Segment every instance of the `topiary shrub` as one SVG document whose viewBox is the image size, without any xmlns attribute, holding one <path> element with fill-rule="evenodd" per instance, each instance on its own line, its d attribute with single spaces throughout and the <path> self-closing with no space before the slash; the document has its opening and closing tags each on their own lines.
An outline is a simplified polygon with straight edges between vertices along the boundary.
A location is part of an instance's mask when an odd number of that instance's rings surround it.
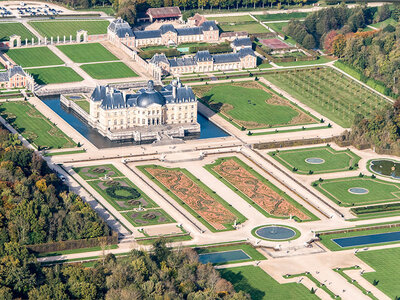
<svg viewBox="0 0 400 300">
<path fill-rule="evenodd" d="M 123 186 L 110 186 L 112 187 L 108 187 L 105 191 L 107 194 L 109 196 L 116 199 L 120 199 L 124 200 L 133 199 L 139 198 L 141 195 L 137 190 L 131 187 Z M 118 190 L 122 190 L 127 192 L 131 194 L 127 196 L 119 195 L 116 193 Z"/>
</svg>

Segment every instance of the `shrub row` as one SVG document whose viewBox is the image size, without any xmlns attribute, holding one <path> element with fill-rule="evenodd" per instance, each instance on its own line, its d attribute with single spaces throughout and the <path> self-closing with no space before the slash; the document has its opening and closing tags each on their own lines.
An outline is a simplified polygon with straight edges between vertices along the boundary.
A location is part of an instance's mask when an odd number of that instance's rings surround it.
<svg viewBox="0 0 400 300">
<path fill-rule="evenodd" d="M 199 46 L 195 46 L 189 47 L 189 52 L 192 53 L 198 53 L 196 52 L 201 51 L 208 50 L 211 54 L 227 52 L 232 52 L 232 48 L 231 48 L 229 43 L 228 42 L 224 42 L 224 43 L 208 46 L 210 45 Z"/>
<path fill-rule="evenodd" d="M 156 54 L 164 53 L 167 57 L 177 57 L 181 55 L 181 52 L 174 48 L 169 48 L 171 49 L 162 49 L 148 50 L 140 52 L 139 53 L 138 55 L 143 59 L 150 59 Z"/>
<path fill-rule="evenodd" d="M 367 206 L 361 207 L 351 208 L 351 211 L 358 215 L 363 214 L 392 211 L 399 210 L 400 208 L 400 203 L 394 203 L 392 204 L 385 204 L 379 205 Z"/>
</svg>

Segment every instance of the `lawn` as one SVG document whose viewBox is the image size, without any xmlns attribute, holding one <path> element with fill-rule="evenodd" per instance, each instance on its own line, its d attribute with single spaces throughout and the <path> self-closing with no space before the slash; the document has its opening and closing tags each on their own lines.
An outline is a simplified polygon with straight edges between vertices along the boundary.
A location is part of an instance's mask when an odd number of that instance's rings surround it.
<svg viewBox="0 0 400 300">
<path fill-rule="evenodd" d="M 284 67 L 293 66 L 297 66 L 314 65 L 323 64 L 333 61 L 329 58 L 324 56 L 321 56 L 316 59 L 317 60 L 305 61 L 299 61 L 289 62 L 275 63 L 279 66 Z"/>
<path fill-rule="evenodd" d="M 351 169 L 358 169 L 357 165 L 360 159 L 358 156 L 349 150 L 338 151 L 327 146 L 322 147 L 302 148 L 301 149 L 283 150 L 269 152 L 268 154 L 287 168 L 300 174 L 316 174 L 345 171 Z M 317 158 L 322 159 L 319 161 L 314 161 L 306 162 L 310 158 Z"/>
<path fill-rule="evenodd" d="M 81 65 L 80 68 L 90 75 L 93 79 L 111 79 L 120 78 L 135 77 L 139 77 L 135 72 L 122 62 L 112 62 L 108 63 L 89 64 Z"/>
<path fill-rule="evenodd" d="M 370 26 L 378 29 L 382 29 L 388 25 L 391 24 L 389 25 L 396 26 L 397 24 L 397 23 L 393 18 L 389 18 L 384 21 L 373 24 L 370 25 Z"/>
<path fill-rule="evenodd" d="M 305 12 L 295 12 L 291 13 L 281 13 L 273 14 L 255 15 L 255 17 L 259 20 L 264 22 L 267 21 L 277 21 L 282 20 L 301 19 L 306 18 L 309 13 Z"/>
<path fill-rule="evenodd" d="M 120 60 L 110 52 L 102 45 L 99 43 L 90 43 L 88 44 L 62 45 L 56 47 L 59 49 L 74 62 L 79 63 L 98 62 L 107 61 Z"/>
<path fill-rule="evenodd" d="M 151 210 L 137 211 L 123 212 L 121 213 L 132 225 L 137 227 L 155 225 L 171 223 L 177 222 L 171 217 L 167 213 L 161 209 L 149 209 Z"/>
<path fill-rule="evenodd" d="M 12 49 L 6 51 L 6 54 L 17 64 L 23 67 L 35 67 L 44 66 L 59 65 L 63 65 L 64 61 L 62 60 L 47 47 L 32 47 L 34 48 Z"/>
<path fill-rule="evenodd" d="M 73 168 L 76 173 L 85 180 L 89 180 L 98 179 L 106 177 L 111 178 L 120 177 L 124 177 L 124 175 L 115 167 L 111 164 L 108 164 L 104 165 L 97 165 L 93 166 L 77 167 Z"/>
<path fill-rule="evenodd" d="M 251 295 L 251 299 L 264 300 L 270 300 L 293 299 L 300 300 L 319 299 L 316 295 L 311 293 L 304 285 L 293 282 L 293 283 L 280 284 L 259 267 L 253 266 L 244 266 L 240 267 L 236 267 L 223 269 L 218 270 L 223 278 L 229 281 L 233 284 L 236 291 L 243 291 Z"/>
<path fill-rule="evenodd" d="M 17 102 L 8 102 L 0 104 L 0 112 L 1 116 L 30 142 L 40 148 L 71 148 L 77 145 L 57 127 L 48 120 L 35 108 L 27 102 L 19 101 Z"/>
<path fill-rule="evenodd" d="M 361 114 L 367 117 L 371 115 L 375 109 L 379 109 L 388 102 L 382 97 L 358 83 L 350 79 L 345 75 L 331 68 L 324 67 L 310 69 L 304 70 L 300 69 L 296 70 L 290 70 L 264 75 L 267 80 L 281 88 L 306 105 L 332 120 L 341 126 L 348 128 L 351 127 L 355 114 Z"/>
<path fill-rule="evenodd" d="M 214 20 L 218 22 L 219 23 L 226 23 L 251 22 L 255 22 L 255 20 L 249 15 L 244 15 L 242 16 L 237 16 L 219 17 L 207 17 L 207 20 Z"/>
<path fill-rule="evenodd" d="M 22 43 L 25 43 L 25 39 L 28 39 L 28 43 L 29 41 L 30 43 L 32 38 L 38 39 L 21 23 L 17 22 L 12 22 L 8 23 L 4 22 L 0 22 L 0 42 L 7 41 L 9 41 L 9 37 L 15 34 L 21 36 L 21 39 Z"/>
<path fill-rule="evenodd" d="M 230 230 L 234 230 L 234 223 L 239 224 L 244 222 L 247 219 L 239 212 L 207 186 L 185 169 L 175 168 L 166 168 L 156 165 L 144 165 L 137 168 L 152 180 L 169 195 L 173 198 L 189 212 L 207 227 L 211 232 Z"/>
<path fill-rule="evenodd" d="M 64 83 L 71 82 L 78 82 L 84 79 L 70 67 L 59 66 L 61 67 L 38 68 L 26 69 L 27 72 L 31 74 L 34 78 L 36 83 L 41 85 L 48 84 Z"/>
<path fill-rule="evenodd" d="M 223 115 L 230 121 L 240 127 L 242 126 L 248 129 L 266 128 L 270 127 L 287 125 L 306 124 L 315 122 L 313 118 L 292 105 L 290 102 L 270 92 L 257 82 L 244 82 L 246 83 L 225 84 L 196 86 L 192 87 L 201 101 L 215 111 L 219 112 Z"/>
<path fill-rule="evenodd" d="M 400 200 L 400 188 L 399 184 L 385 181 L 364 176 L 365 177 L 348 177 L 323 180 L 322 182 L 318 181 L 314 182 L 313 186 L 319 191 L 336 203 L 342 206 L 349 206 L 392 202 Z M 365 189 L 367 193 L 359 194 L 351 193 L 349 189 L 358 188 Z"/>
<path fill-rule="evenodd" d="M 268 217 L 285 218 L 292 216 L 299 221 L 306 221 L 317 218 L 312 214 L 265 178 L 242 161 L 236 157 L 218 158 L 214 163 L 204 167 L 219 180 L 220 180 L 241 197 L 263 214 Z"/>
<path fill-rule="evenodd" d="M 90 105 L 89 101 L 85 100 L 77 100 L 79 101 L 74 101 L 78 106 L 82 108 L 85 112 L 90 113 Z"/>
<path fill-rule="evenodd" d="M 226 32 L 239 31 L 245 31 L 249 33 L 250 34 L 261 33 L 265 33 L 270 32 L 269 30 L 260 24 L 254 21 L 255 22 L 250 22 L 238 24 L 234 24 L 232 25 L 228 23 L 223 23 L 218 25 L 222 31 Z"/>
<path fill-rule="evenodd" d="M 103 34 L 107 34 L 107 29 L 109 22 L 105 20 L 58 20 L 54 21 L 30 21 L 29 24 L 39 32 L 43 36 L 56 38 L 58 35 L 62 41 L 65 35 L 68 42 L 71 34 L 74 41 L 75 40 L 77 31 L 82 30 L 88 31 L 88 35 Z"/>
<path fill-rule="evenodd" d="M 375 272 L 364 273 L 363 277 L 371 283 L 378 281 L 376 287 L 392 299 L 395 299 L 396 297 L 400 297 L 400 286 L 398 277 L 400 274 L 400 248 L 389 248 L 391 249 L 386 249 L 369 251 L 358 253 L 357 257 L 361 259 L 375 270 Z"/>
<path fill-rule="evenodd" d="M 365 230 L 355 231 L 340 233 L 321 235 L 319 235 L 320 241 L 327 248 L 332 251 L 338 251 L 352 249 L 362 248 L 374 246 L 381 246 L 387 244 L 400 243 L 398 242 L 379 243 L 367 245 L 354 246 L 346 247 L 342 247 L 333 241 L 333 239 L 353 237 L 369 235 L 384 233 L 400 231 L 400 227 L 390 227 L 392 228 L 387 228 L 369 229 Z M 353 228 L 349 228 L 350 230 Z"/>
</svg>

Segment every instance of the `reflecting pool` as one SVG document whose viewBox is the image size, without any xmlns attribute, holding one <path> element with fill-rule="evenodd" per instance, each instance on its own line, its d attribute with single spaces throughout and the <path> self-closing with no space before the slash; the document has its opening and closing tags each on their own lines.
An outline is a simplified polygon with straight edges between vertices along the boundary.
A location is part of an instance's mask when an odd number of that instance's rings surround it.
<svg viewBox="0 0 400 300">
<path fill-rule="evenodd" d="M 396 179 L 400 179 L 400 162 L 393 161 L 388 159 L 383 159 L 379 160 L 372 160 L 370 163 L 370 167 L 372 171 L 378 174 L 392 177 Z"/>
</svg>

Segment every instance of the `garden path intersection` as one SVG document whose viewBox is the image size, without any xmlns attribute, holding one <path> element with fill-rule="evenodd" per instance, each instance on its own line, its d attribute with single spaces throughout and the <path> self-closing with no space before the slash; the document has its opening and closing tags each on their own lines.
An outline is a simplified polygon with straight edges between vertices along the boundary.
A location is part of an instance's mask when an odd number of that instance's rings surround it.
<svg viewBox="0 0 400 300">
<path fill-rule="evenodd" d="M 204 82 L 186 83 L 210 93 L 206 97 L 215 98 L 208 102 L 201 99 L 198 104 L 198 112 L 229 135 L 223 137 L 180 140 L 175 144 L 161 142 L 106 148 L 97 147 L 89 135 L 85 136 L 36 96 L 30 97 L 25 103 L 50 126 L 49 132 L 60 139 L 60 134 L 69 141 L 68 148 L 38 150 L 37 137 L 20 127 L 17 113 L 7 115 L 0 109 L 0 121 L 21 139 L 25 145 L 41 154 L 51 168 L 63 178 L 69 189 L 86 201 L 119 236 L 118 248 L 37 258 L 39 262 L 52 263 L 93 260 L 107 253 L 124 255 L 133 249 L 150 249 L 149 244 L 142 242 L 160 236 L 170 237 L 172 246 L 198 247 L 213 244 L 230 244 L 238 241 L 250 244 L 268 259 L 259 261 L 255 259 L 215 266 L 219 269 L 254 266 L 259 267 L 280 284 L 300 283 L 308 289 L 315 289 L 315 295 L 322 299 L 332 299 L 332 294 L 344 299 L 370 299 L 363 289 L 370 292 L 378 299 L 390 299 L 380 288 L 369 281 L 363 274 L 376 271 L 357 254 L 378 250 L 395 249 L 400 245 L 398 241 L 347 247 L 333 246 L 334 239 L 375 234 L 395 232 L 400 219 L 400 192 L 400 180 L 371 171 L 371 160 L 388 159 L 399 161 L 397 157 L 377 154 L 372 149 L 360 150 L 350 146 L 342 147 L 331 141 L 344 131 L 347 124 L 338 114 L 327 114 L 320 106 L 307 103 L 272 77 L 262 76 L 236 79 L 208 81 L 206 91 Z M 57 83 L 43 86 L 43 91 L 70 88 L 93 87 L 97 84 L 129 84 L 145 82 L 152 77 L 149 71 L 110 42 L 104 40 L 95 47 L 103 47 L 108 54 L 108 60 L 78 62 L 61 47 L 50 45 L 46 47 L 64 63 L 51 66 L 71 68 L 83 80 L 73 83 Z M 255 125 L 246 118 L 248 113 L 230 108 L 235 101 L 218 101 L 214 91 L 224 94 L 224 85 L 235 87 L 235 91 L 246 93 L 242 88 L 261 86 L 254 97 L 268 93 L 268 99 L 261 98 L 261 104 L 280 112 L 291 109 L 290 113 L 281 113 L 282 123 L 277 116 L 268 116 Z M 121 62 L 136 75 L 125 78 L 97 79 L 81 66 Z M 392 100 L 372 90 L 328 62 L 319 66 L 342 80 L 350 80 L 360 88 L 364 88 L 382 102 Z M 264 238 L 257 235 L 259 228 L 276 225 L 263 231 L 269 236 Z M 279 228 L 284 228 L 289 236 L 279 239 Z M 353 280 L 347 280 L 336 268 L 350 268 L 342 272 Z M 28 27 L 36 37 L 41 35 L 30 24 Z M 282 70 L 291 69 L 274 64 L 271 69 Z M 261 107 L 260 102 L 250 101 L 246 104 Z M 384 205 L 394 205 L 392 210 L 382 210 Z M 249 13 L 226 14 L 226 16 L 241 16 Z M 240 124 L 254 125 L 250 131 Z M 308 144 L 307 140 L 318 140 L 317 144 Z M 223 110 L 214 110 L 217 105 L 225 106 Z M 30 67 L 38 70 L 47 66 Z M 261 113 L 255 108 L 253 113 Z M 310 67 L 306 65 L 296 69 Z M 268 123 L 273 118 L 275 123 Z"/>
</svg>

